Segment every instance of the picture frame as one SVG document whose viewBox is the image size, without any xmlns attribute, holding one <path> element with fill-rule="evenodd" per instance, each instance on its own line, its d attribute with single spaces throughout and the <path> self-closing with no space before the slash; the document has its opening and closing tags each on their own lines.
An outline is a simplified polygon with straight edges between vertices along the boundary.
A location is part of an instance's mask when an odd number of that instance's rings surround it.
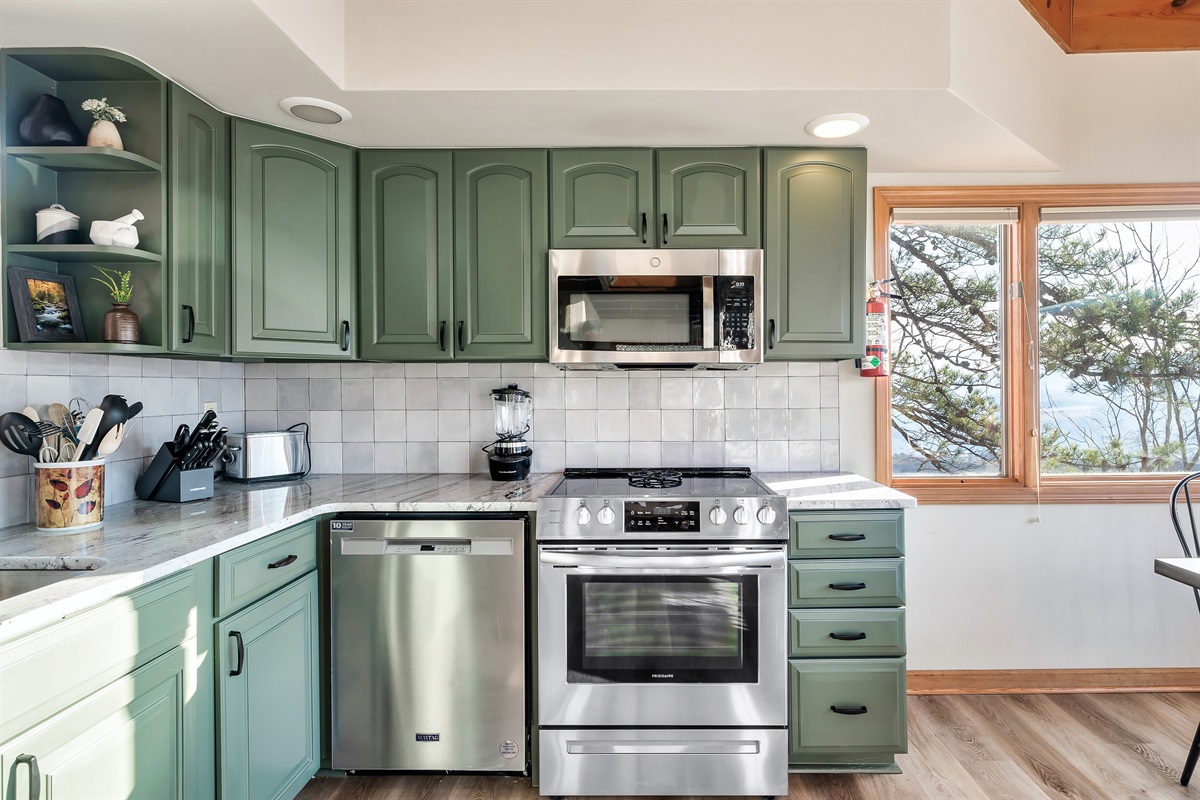
<svg viewBox="0 0 1200 800">
<path fill-rule="evenodd" d="M 85 337 L 81 310 L 72 276 L 9 266 L 7 278 L 21 342 L 85 342 Z"/>
</svg>

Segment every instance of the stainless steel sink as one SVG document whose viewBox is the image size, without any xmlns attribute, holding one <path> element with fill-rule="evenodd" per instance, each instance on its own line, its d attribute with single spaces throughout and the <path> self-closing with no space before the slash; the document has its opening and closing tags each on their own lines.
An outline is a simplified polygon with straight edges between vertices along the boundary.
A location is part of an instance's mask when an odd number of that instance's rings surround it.
<svg viewBox="0 0 1200 800">
<path fill-rule="evenodd" d="M 96 570 L 106 565 L 106 559 L 91 557 L 0 557 L 0 601 Z"/>
</svg>

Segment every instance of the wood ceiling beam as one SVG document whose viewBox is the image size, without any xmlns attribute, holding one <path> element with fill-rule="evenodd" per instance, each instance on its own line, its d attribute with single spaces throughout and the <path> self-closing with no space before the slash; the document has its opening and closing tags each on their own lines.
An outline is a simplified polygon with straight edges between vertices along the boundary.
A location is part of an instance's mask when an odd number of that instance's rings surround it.
<svg viewBox="0 0 1200 800">
<path fill-rule="evenodd" d="M 1200 49 L 1200 0 L 1019 0 L 1064 51 L 1070 53 L 1129 52 L 1188 50 Z"/>
</svg>

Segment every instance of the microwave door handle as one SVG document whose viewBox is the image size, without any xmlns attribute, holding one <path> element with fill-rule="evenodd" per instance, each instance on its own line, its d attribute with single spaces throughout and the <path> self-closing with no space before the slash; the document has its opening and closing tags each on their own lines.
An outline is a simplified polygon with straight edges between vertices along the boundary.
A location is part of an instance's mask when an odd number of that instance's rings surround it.
<svg viewBox="0 0 1200 800">
<path fill-rule="evenodd" d="M 705 275 L 702 279 L 702 346 L 705 351 L 715 349 L 715 334 L 716 318 L 714 296 L 714 277 Z"/>
<path fill-rule="evenodd" d="M 548 566 L 603 569 L 660 570 L 691 570 L 751 567 L 784 567 L 783 551 L 754 553 L 687 556 L 679 555 L 610 554 L 546 552 L 540 553 L 539 562 Z"/>
</svg>

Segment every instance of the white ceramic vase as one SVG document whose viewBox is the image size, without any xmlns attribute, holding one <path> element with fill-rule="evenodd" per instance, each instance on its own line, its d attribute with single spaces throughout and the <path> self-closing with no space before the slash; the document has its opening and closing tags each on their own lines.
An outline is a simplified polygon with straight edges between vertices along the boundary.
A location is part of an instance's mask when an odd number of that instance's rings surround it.
<svg viewBox="0 0 1200 800">
<path fill-rule="evenodd" d="M 95 147 L 105 147 L 119 150 L 123 150 L 123 144 L 115 123 L 107 120 L 96 120 L 90 130 L 87 139 L 87 145 Z"/>
</svg>

